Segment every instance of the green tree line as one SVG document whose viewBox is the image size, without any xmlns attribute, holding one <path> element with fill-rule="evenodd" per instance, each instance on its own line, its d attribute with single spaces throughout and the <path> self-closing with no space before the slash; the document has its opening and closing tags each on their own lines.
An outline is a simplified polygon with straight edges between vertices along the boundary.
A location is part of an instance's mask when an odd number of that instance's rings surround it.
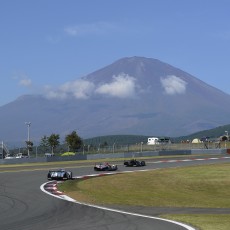
<svg viewBox="0 0 230 230">
<path fill-rule="evenodd" d="M 58 134 L 54 134 L 54 133 L 49 136 L 44 135 L 41 139 L 40 143 L 40 147 L 42 147 L 44 151 L 47 151 L 51 149 L 51 153 L 54 154 L 55 149 L 60 145 L 60 135 Z M 76 152 L 79 148 L 80 149 L 83 143 L 82 139 L 78 135 L 76 131 L 71 131 L 73 132 L 65 136 L 65 143 L 68 147 L 68 151 L 72 152 Z"/>
</svg>

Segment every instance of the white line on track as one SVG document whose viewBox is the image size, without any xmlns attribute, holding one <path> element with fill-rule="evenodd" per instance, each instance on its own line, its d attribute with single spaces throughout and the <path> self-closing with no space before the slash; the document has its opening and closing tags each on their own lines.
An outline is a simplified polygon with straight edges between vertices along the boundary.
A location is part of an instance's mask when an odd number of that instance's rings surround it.
<svg viewBox="0 0 230 230">
<path fill-rule="evenodd" d="M 65 195 L 64 196 L 62 192 L 57 191 L 57 188 L 54 188 L 57 184 L 46 187 L 54 191 L 55 189 L 55 193 L 59 193 L 59 195 L 52 194 L 51 192 L 46 191 L 45 187 L 45 185 L 51 182 L 46 182 L 40 186 L 40 189 L 44 192 L 48 194 L 57 198 L 65 200 L 82 205 L 83 205 L 100 209 L 124 214 L 153 219 L 159 220 L 172 223 L 183 227 L 188 230 L 195 230 L 194 228 L 186 224 L 185 224 L 175 221 L 165 219 L 146 215 L 138 214 L 139 213 L 126 212 L 121 210 L 113 209 L 95 205 L 79 202 Z M 212 160 L 225 159 L 229 159 L 230 157 L 222 157 L 218 158 L 199 158 L 193 159 L 173 160 L 167 160 L 151 162 L 152 163 L 171 163 L 178 162 L 195 161 Z M 85 179 L 94 177 L 99 176 L 108 175 L 112 175 L 121 173 L 125 173 L 136 172 L 134 171 L 124 171 L 122 172 L 112 172 L 101 174 L 94 174 L 76 177 L 76 179 Z M 139 171 L 150 171 L 149 170 L 142 170 L 136 170 Z M 154 170 L 158 170 L 156 169 L 151 169 Z"/>
<path fill-rule="evenodd" d="M 194 230 L 196 229 L 186 224 L 175 221 L 162 218 L 145 215 L 140 214 L 131 212 L 128 212 L 116 209 L 108 208 L 102 206 L 94 205 L 77 201 L 68 196 L 64 195 L 63 196 L 61 191 L 60 194 L 61 195 L 56 195 L 49 192 L 44 188 L 48 183 L 52 183 L 50 182 L 46 182 L 40 186 L 40 189 L 45 193 L 54 197 L 61 199 L 78 204 L 90 207 L 97 208 L 103 210 L 119 213 L 129 215 L 135 216 L 152 219 L 163 221 L 178 225 L 185 228 L 187 230 Z M 84 176 L 76 177 L 76 179 L 89 178 L 98 176 L 116 174 L 120 174 L 121 172 L 116 173 L 115 171 L 115 173 L 111 173 L 97 174 L 88 175 Z M 134 172 L 136 171 L 126 171 L 123 173 L 127 173 Z M 136 170 L 139 171 L 151 171 L 149 170 Z M 51 186 L 52 188 L 54 187 L 52 186 Z M 152 169 L 155 170 L 157 169 Z M 57 190 L 56 193 L 58 192 Z"/>
</svg>

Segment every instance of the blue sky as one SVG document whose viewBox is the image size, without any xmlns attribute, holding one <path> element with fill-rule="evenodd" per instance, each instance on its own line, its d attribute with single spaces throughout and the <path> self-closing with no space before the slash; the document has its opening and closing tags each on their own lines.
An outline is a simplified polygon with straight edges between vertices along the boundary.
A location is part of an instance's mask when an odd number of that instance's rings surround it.
<svg viewBox="0 0 230 230">
<path fill-rule="evenodd" d="M 203 81 L 225 92 L 230 94 L 230 16 L 230 1 L 226 0 L 115 0 L 13 0 L 0 0 L 0 61 L 1 92 L 0 101 L 0 106 L 4 105 L 25 94 L 45 93 L 48 89 L 52 89 L 67 85 L 72 81 L 106 66 L 123 57 L 139 56 L 158 59 L 181 69 L 189 73 Z"/>
</svg>

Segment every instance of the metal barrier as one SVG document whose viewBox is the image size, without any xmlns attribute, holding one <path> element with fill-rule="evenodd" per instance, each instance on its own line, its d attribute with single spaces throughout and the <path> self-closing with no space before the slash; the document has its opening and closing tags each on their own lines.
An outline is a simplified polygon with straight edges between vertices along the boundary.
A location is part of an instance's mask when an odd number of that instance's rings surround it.
<svg viewBox="0 0 230 230">
<path fill-rule="evenodd" d="M 105 154 L 101 153 L 95 154 L 77 154 L 74 156 L 64 156 L 40 157 L 34 158 L 4 159 L 0 159 L 0 164 L 11 164 L 32 163 L 55 162 L 62 161 L 68 161 L 89 160 L 97 160 L 101 159 L 101 160 L 121 158 L 135 158 L 144 157 L 163 156 L 184 155 L 205 154 L 226 154 L 230 151 L 227 149 L 194 149 L 188 150 L 184 149 L 186 150 L 171 150 L 149 151 L 131 152 L 115 153 L 111 153 Z"/>
<path fill-rule="evenodd" d="M 7 156 L 9 154 L 9 150 L 8 149 L 4 143 L 3 140 L 0 147 L 0 159 L 4 159 L 6 155 Z"/>
</svg>

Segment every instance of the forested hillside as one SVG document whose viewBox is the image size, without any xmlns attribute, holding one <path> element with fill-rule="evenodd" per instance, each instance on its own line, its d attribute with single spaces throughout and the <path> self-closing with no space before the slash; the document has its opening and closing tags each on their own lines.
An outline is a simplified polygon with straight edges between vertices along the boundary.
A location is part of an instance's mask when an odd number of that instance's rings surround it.
<svg viewBox="0 0 230 230">
<path fill-rule="evenodd" d="M 142 142 L 146 145 L 149 136 L 137 135 L 110 135 L 108 136 L 102 136 L 86 139 L 85 139 L 83 144 L 96 146 L 100 144 L 102 146 L 107 145 L 120 144 L 118 145 L 137 144 Z M 204 137 L 208 137 L 212 139 L 217 139 L 222 136 L 230 134 L 230 125 L 223 125 L 225 126 L 220 126 L 213 129 L 200 131 L 187 136 L 183 136 L 171 138 L 173 142 L 179 142 L 183 140 L 192 140 L 196 138 L 200 139 Z"/>
</svg>

